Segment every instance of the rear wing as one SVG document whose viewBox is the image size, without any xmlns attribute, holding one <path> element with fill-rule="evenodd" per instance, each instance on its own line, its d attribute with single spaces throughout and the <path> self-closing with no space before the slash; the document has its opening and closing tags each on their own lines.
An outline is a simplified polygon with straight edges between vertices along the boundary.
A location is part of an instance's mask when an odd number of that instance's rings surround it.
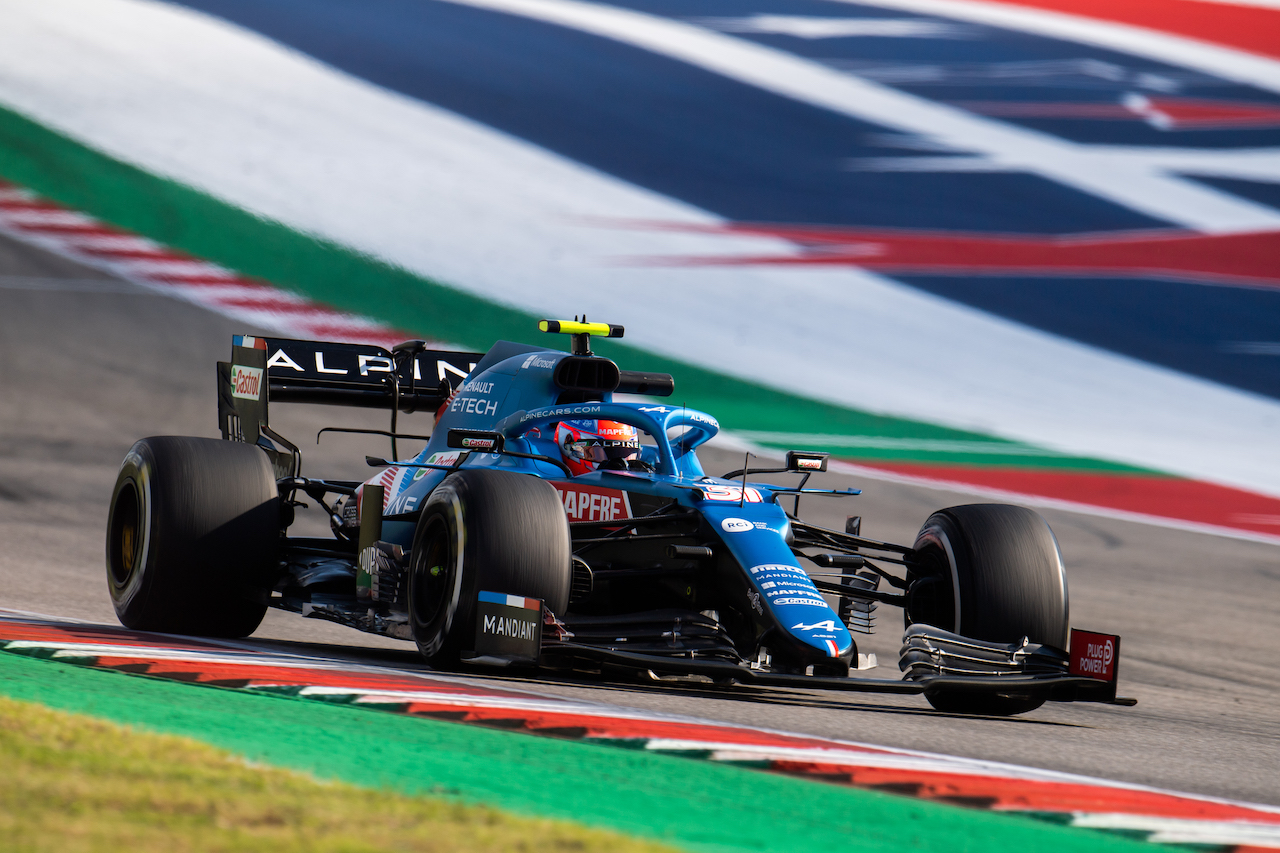
<svg viewBox="0 0 1280 853">
<path fill-rule="evenodd" d="M 377 345 L 309 341 L 236 335 L 233 339 L 231 362 L 218 362 L 218 419 L 223 438 L 259 445 L 263 436 L 293 452 L 293 446 L 270 429 L 268 414 L 269 403 L 288 402 L 365 407 L 409 413 L 420 410 L 434 410 L 444 403 L 483 357 L 482 353 L 429 350 L 422 341 L 407 341 L 389 351 Z"/>
</svg>

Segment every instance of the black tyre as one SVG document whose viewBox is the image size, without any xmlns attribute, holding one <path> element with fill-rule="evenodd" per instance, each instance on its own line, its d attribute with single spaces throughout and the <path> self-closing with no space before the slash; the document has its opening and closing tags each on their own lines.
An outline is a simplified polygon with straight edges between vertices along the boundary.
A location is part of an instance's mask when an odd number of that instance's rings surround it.
<svg viewBox="0 0 1280 853">
<path fill-rule="evenodd" d="M 106 554 L 108 586 L 119 621 L 128 628 L 221 637 L 244 637 L 256 630 L 265 613 L 267 598 L 278 562 L 280 543 L 280 506 L 273 469 L 265 453 L 253 446 L 214 439 L 164 436 L 137 441 L 124 459 L 113 493 L 107 531 Z"/>
<path fill-rule="evenodd" d="M 1030 641 L 1066 650 L 1070 631 L 1068 594 L 1064 567 L 1056 538 L 1046 521 L 1035 512 L 1021 507 L 995 504 L 980 504 L 947 508 L 931 515 L 920 531 L 914 546 L 920 557 L 919 565 L 908 568 L 909 589 L 905 624 L 925 623 L 974 639 L 1013 644 L 1026 636 Z M 936 691 L 925 694 L 935 709 L 952 712 L 1009 715 L 1033 710 L 1045 702 L 1045 693 L 1000 694 Z"/>
<path fill-rule="evenodd" d="M 432 492 L 419 519 L 411 552 L 409 592 L 410 624 L 419 649 L 434 667 L 456 666 L 461 652 L 473 649 L 475 634 L 475 605 L 478 592 L 484 590 L 541 599 L 552 612 L 563 615 L 568 602 L 571 582 L 571 547 L 567 519 L 556 489 L 549 483 L 528 475 L 492 470 L 463 470 L 450 475 Z"/>
</svg>

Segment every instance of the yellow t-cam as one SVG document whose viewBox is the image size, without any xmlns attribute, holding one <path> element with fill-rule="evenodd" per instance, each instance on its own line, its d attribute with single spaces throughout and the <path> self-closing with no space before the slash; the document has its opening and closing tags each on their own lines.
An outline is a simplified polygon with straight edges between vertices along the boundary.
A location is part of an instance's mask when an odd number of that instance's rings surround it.
<svg viewBox="0 0 1280 853">
<path fill-rule="evenodd" d="M 588 323 L 584 318 L 581 322 L 576 319 L 572 321 L 540 320 L 538 324 L 539 330 L 544 332 L 568 334 L 572 336 L 572 355 L 591 356 L 590 335 L 621 339 L 624 335 L 624 326 L 604 323 Z"/>
</svg>

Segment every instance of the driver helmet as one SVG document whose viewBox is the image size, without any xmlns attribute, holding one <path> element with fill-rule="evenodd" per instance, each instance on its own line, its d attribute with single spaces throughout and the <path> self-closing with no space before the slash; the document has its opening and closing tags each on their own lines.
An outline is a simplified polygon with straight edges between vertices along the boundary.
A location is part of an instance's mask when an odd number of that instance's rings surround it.
<svg viewBox="0 0 1280 853">
<path fill-rule="evenodd" d="M 556 441 L 566 465 L 576 476 L 596 470 L 601 467 L 625 467 L 625 460 L 638 457 L 640 446 L 637 429 L 631 425 L 609 420 L 567 420 L 559 423 L 556 430 Z"/>
</svg>

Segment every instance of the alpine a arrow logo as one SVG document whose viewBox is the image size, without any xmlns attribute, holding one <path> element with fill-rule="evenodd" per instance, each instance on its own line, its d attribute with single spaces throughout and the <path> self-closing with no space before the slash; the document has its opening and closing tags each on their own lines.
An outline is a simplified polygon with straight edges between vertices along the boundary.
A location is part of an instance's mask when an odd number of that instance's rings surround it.
<svg viewBox="0 0 1280 853">
<path fill-rule="evenodd" d="M 792 630 L 810 631 L 819 630 L 833 632 L 837 630 L 836 623 L 832 620 L 825 620 L 809 625 L 802 622 L 792 627 Z"/>
</svg>

